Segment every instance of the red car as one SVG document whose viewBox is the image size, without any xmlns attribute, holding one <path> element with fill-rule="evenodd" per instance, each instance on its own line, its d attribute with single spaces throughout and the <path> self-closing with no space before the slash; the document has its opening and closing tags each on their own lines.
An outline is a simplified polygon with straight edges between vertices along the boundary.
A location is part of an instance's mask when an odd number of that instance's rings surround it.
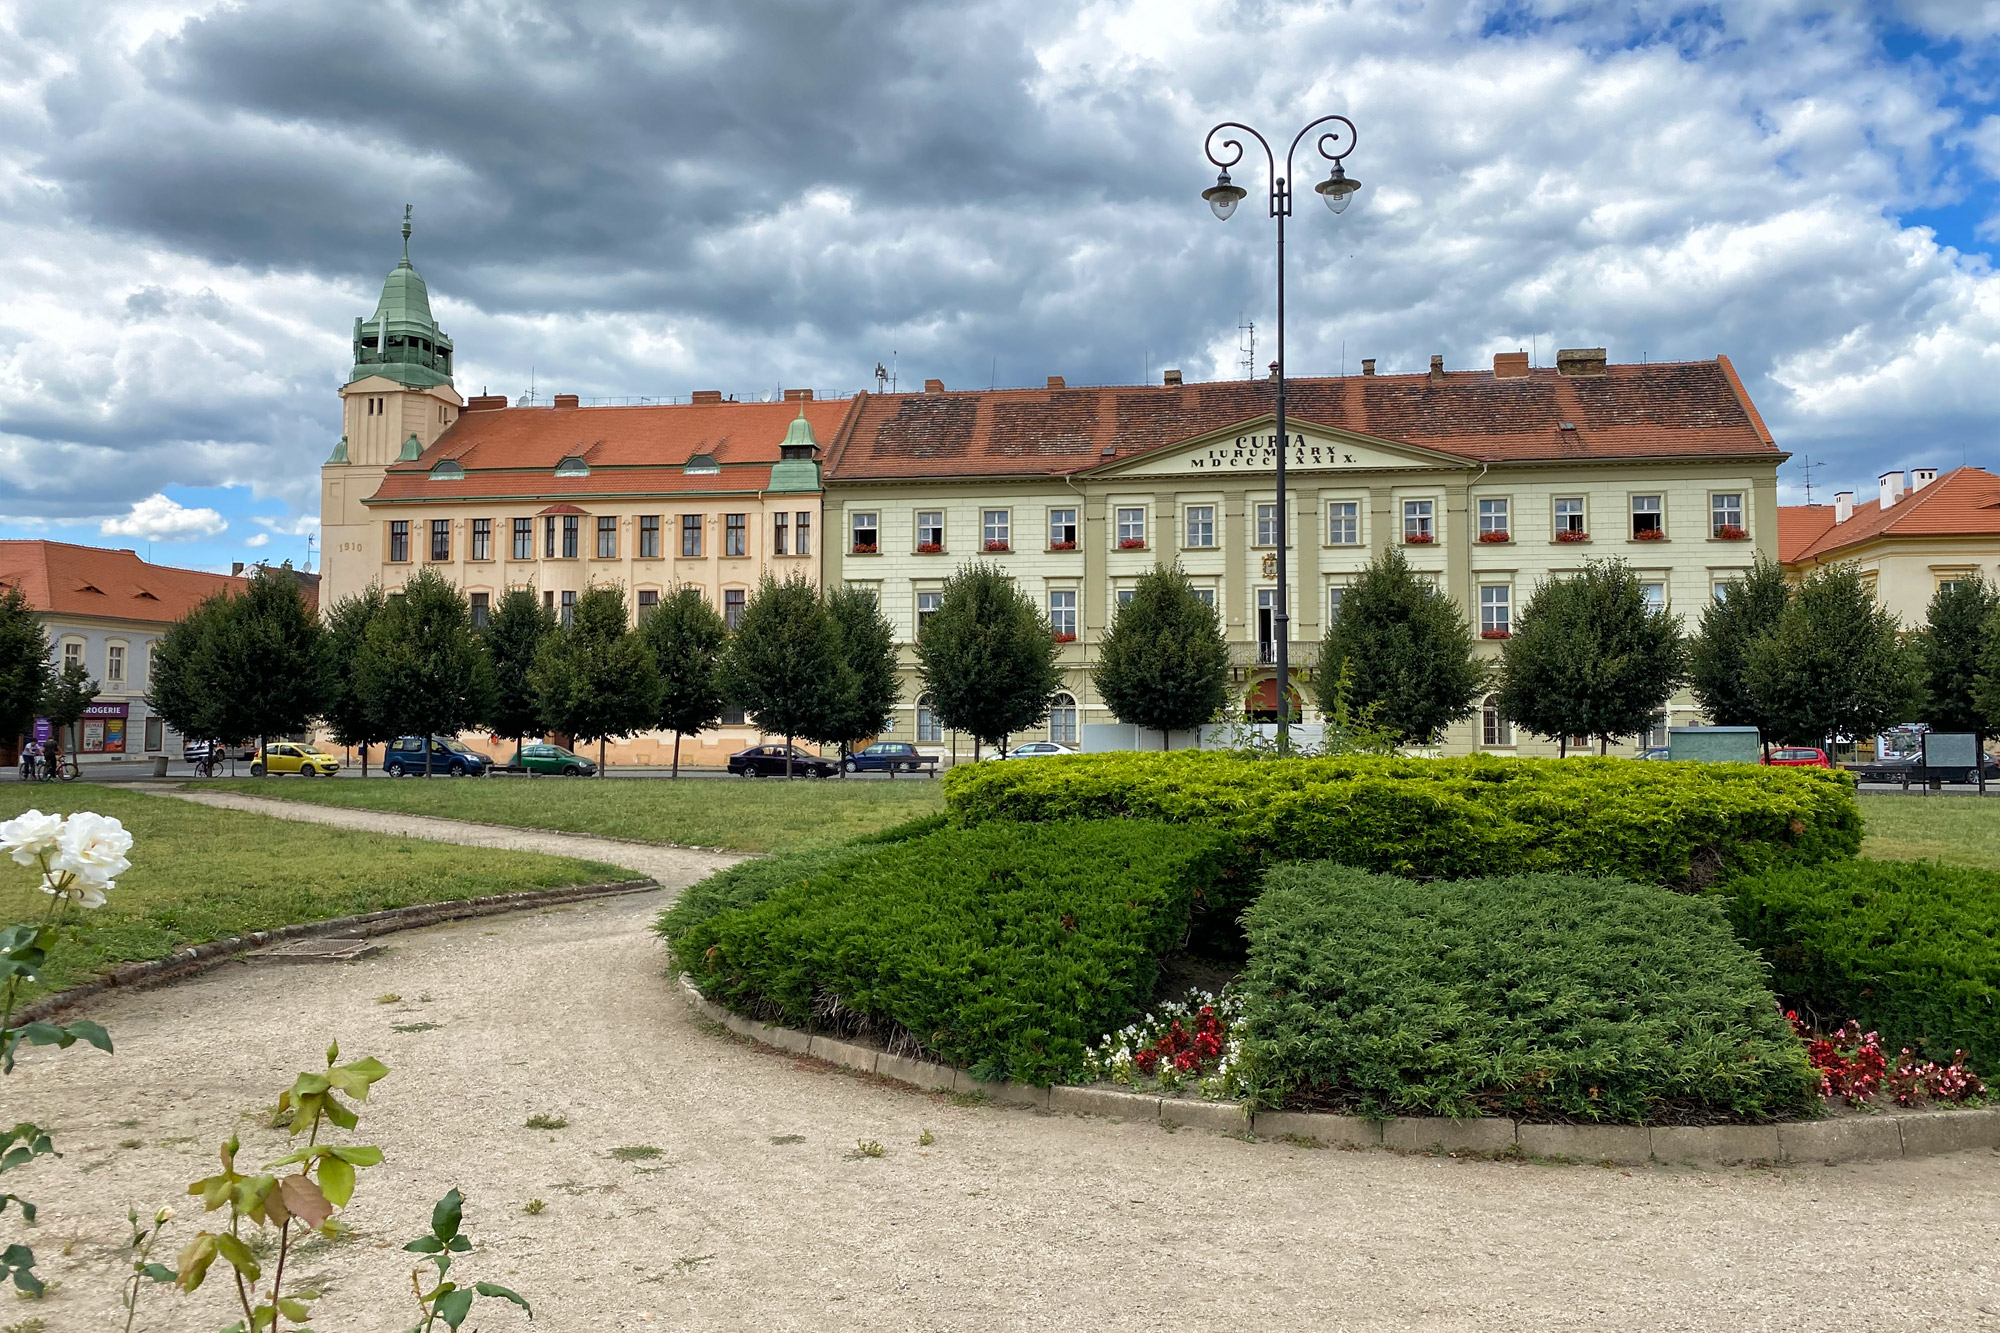
<svg viewBox="0 0 2000 1333">
<path fill-rule="evenodd" d="M 1786 747 L 1771 750 L 1763 762 L 1771 766 L 1786 766 L 1831 768 L 1828 757 L 1822 749 L 1811 747 Z"/>
</svg>

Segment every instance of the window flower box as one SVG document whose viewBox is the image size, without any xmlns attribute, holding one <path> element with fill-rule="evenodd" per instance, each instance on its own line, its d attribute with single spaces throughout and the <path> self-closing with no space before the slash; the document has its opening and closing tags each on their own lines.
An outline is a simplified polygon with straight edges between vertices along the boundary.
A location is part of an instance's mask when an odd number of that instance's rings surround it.
<svg viewBox="0 0 2000 1333">
<path fill-rule="evenodd" d="M 1404 539 L 1405 544 L 1412 545 L 1427 545 L 1434 544 L 1434 537 L 1431 533 L 1419 532 L 1405 534 Z"/>
<path fill-rule="evenodd" d="M 1717 527 L 1714 532 L 1715 539 L 1729 541 L 1738 541 L 1747 540 L 1749 535 L 1745 529 L 1736 525 L 1725 524 Z"/>
<path fill-rule="evenodd" d="M 1119 541 L 1118 545 L 1120 550 L 1143 550 L 1147 546 L 1144 538 L 1124 538 Z"/>
<path fill-rule="evenodd" d="M 1073 633 L 1059 632 L 1055 632 L 1053 636 L 1055 642 L 1059 644 L 1066 644 L 1075 642 L 1077 636 Z"/>
<path fill-rule="evenodd" d="M 1053 541 L 1049 543 L 1048 550 L 1053 551 L 1074 551 L 1077 545 L 1075 541 Z"/>
<path fill-rule="evenodd" d="M 1003 540 L 987 540 L 984 544 L 984 551 L 989 552 L 1008 552 L 1010 548 L 1010 542 Z"/>
<path fill-rule="evenodd" d="M 1482 532 L 1477 539 L 1483 544 L 1499 544 L 1511 542 L 1511 533 L 1507 530 L 1501 529 Z"/>
<path fill-rule="evenodd" d="M 1480 636 L 1484 640 L 1505 640 L 1511 638 L 1511 629 L 1483 629 Z"/>
<path fill-rule="evenodd" d="M 851 553 L 858 554 L 874 554 L 877 550 L 877 543 L 856 541 L 851 548 Z"/>
<path fill-rule="evenodd" d="M 1588 532 L 1576 530 L 1564 529 L 1557 532 L 1555 538 L 1556 542 L 1563 544 L 1575 544 L 1588 543 L 1590 539 Z"/>
<path fill-rule="evenodd" d="M 1666 535 L 1663 529 L 1657 528 L 1649 528 L 1636 530 L 1633 535 L 1633 540 L 1645 542 L 1662 541 L 1666 539 Z"/>
<path fill-rule="evenodd" d="M 940 554 L 943 549 L 941 543 L 929 542 L 919 542 L 916 549 L 919 554 Z"/>
</svg>

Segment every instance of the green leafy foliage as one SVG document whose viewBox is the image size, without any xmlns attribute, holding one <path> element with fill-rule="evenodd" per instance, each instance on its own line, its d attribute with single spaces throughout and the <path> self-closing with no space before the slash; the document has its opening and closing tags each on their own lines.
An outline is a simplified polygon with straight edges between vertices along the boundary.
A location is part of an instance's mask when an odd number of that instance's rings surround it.
<svg viewBox="0 0 2000 1333">
<path fill-rule="evenodd" d="M 977 561 L 961 567 L 944 584 L 939 609 L 925 620 L 915 648 L 923 689 L 931 695 L 933 711 L 941 726 L 970 734 L 978 742 L 998 745 L 1008 736 L 1036 725 L 1048 716 L 1049 701 L 1062 682 L 1052 628 L 1037 606 L 995 565 Z"/>
<path fill-rule="evenodd" d="M 1223 709 L 1228 697 L 1229 669 L 1228 647 L 1215 610 L 1196 596 L 1191 582 L 1177 566 L 1158 566 L 1138 579 L 1130 600 L 1117 609 L 1110 627 L 1101 640 L 1092 679 L 1103 702 L 1121 722 L 1161 732 L 1162 749 L 1171 731 L 1192 729 L 1209 721 Z"/>
<path fill-rule="evenodd" d="M 495 607 L 480 635 L 489 659 L 491 686 L 485 723 L 495 735 L 515 740 L 542 735 L 544 728 L 540 698 L 528 676 L 543 642 L 555 632 L 557 625 L 555 610 L 544 606 L 531 585 L 507 590 Z"/>
<path fill-rule="evenodd" d="M 462 592 L 438 570 L 424 569 L 408 581 L 366 628 L 354 674 L 364 706 L 387 735 L 453 736 L 478 724 L 486 712 L 491 689 L 490 666 L 471 625 L 469 607 Z M 432 762 L 426 746 L 426 766 Z"/>
<path fill-rule="evenodd" d="M 96 699 L 100 685 L 79 663 L 67 663 L 49 677 L 39 702 L 41 715 L 46 717 L 59 737 L 69 737 L 63 743 L 65 748 L 73 752 L 78 748 L 71 730 L 82 717 L 87 707 Z"/>
<path fill-rule="evenodd" d="M 528 676 L 538 693 L 544 723 L 578 742 L 599 741 L 600 777 L 603 771 L 603 742 L 608 738 L 628 736 L 652 726 L 658 701 L 659 677 L 651 650 L 631 628 L 623 588 L 595 586 L 577 598 L 570 627 L 559 628 L 543 642 Z"/>
<path fill-rule="evenodd" d="M 1751 643 L 1745 657 L 1745 682 L 1766 715 L 1772 738 L 1783 744 L 1820 745 L 1835 736 L 1868 737 L 1913 718 L 1922 698 L 1921 664 L 1914 648 L 1904 642 L 1896 616 L 1876 604 L 1853 567 L 1827 567 L 1806 576 L 1772 630 Z"/>
<path fill-rule="evenodd" d="M 230 597 L 219 593 L 202 601 L 167 629 L 158 641 L 148 672 L 148 705 L 167 725 L 190 739 L 236 739 L 223 644 L 232 629 Z"/>
<path fill-rule="evenodd" d="M 27 732 L 37 714 L 37 707 L 52 671 L 47 638 L 38 615 L 18 587 L 0 587 L 0 741 L 10 742 Z"/>
<path fill-rule="evenodd" d="M 718 722 L 725 702 L 721 687 L 721 658 L 728 638 L 724 619 L 709 603 L 699 586 L 685 585 L 677 588 L 642 618 L 637 631 L 653 655 L 660 687 L 656 709 L 656 724 L 675 733 L 673 776 L 678 777 L 681 737 L 707 729 Z"/>
<path fill-rule="evenodd" d="M 986 764 L 955 769 L 945 778 L 948 810 L 956 824 L 974 826 L 997 820 L 1047 821 L 1120 816 L 1213 826 L 1239 838 L 1247 851 L 1265 862 L 1318 859 L 1414 877 L 1454 878 L 1535 871 L 1609 874 L 1676 887 L 1700 887 L 1723 875 L 1775 865 L 1812 863 L 1856 854 L 1862 830 L 1851 777 L 1845 772 L 1718 764 L 1639 763 L 1621 758 L 1515 759 L 1480 756 L 1437 760 L 1366 756 L 1251 761 L 1225 752 L 1079 755 L 1056 764 Z"/>
<path fill-rule="evenodd" d="M 1850 1019 L 1880 1033 L 1885 1050 L 1905 1046 L 1934 1061 L 1949 1062 L 1955 1050 L 1965 1050 L 1975 1071 L 2000 1074 L 2000 872 L 1926 862 L 1857 862 L 1780 870 L 1734 880 L 1725 886 L 1731 919 L 1741 937 L 1771 962 L 1773 986 L 1787 1003 L 1829 1025 Z"/>
<path fill-rule="evenodd" d="M 1185 939 L 1194 903 L 1235 867 L 1227 841 L 1209 832 L 1126 820 L 1032 827 L 1005 825 L 942 832 L 833 857 L 818 870 L 793 869 L 762 900 L 701 919 L 671 939 L 676 956 L 705 994 L 734 1008 L 804 1026 L 829 1013 L 844 1015 L 850 1028 L 906 1033 L 931 1052 L 991 1076 L 1045 1084 L 1082 1072 L 1087 1042 L 1129 1020 L 1153 990 L 1159 956 Z"/>
<path fill-rule="evenodd" d="M 838 629 L 811 583 L 796 573 L 781 583 L 767 573 L 746 605 L 723 662 L 724 693 L 754 716 L 761 731 L 787 738 L 815 736 L 821 729 L 819 723 L 833 713 L 845 689 Z"/>
<path fill-rule="evenodd" d="M 386 742 L 398 734 L 394 721 L 378 712 L 377 701 L 363 688 L 361 673 L 368 630 L 387 608 L 387 599 L 379 584 L 371 581 L 365 588 L 336 602 L 328 613 L 326 630 L 320 641 L 321 671 L 324 693 L 323 716 L 333 740 L 342 745 L 360 747 L 364 774 L 366 770 L 368 746 Z"/>
<path fill-rule="evenodd" d="M 1768 714 L 1747 685 L 1746 662 L 1751 644 L 1774 629 L 1790 602 L 1791 588 L 1782 566 L 1760 553 L 1748 575 L 1727 585 L 1721 595 L 1705 604 L 1697 630 L 1688 642 L 1690 686 L 1712 725 L 1755 726 L 1765 733 L 1775 732 Z"/>
<path fill-rule="evenodd" d="M 1339 614 L 1322 643 L 1317 676 L 1321 682 L 1347 681 L 1355 708 L 1374 709 L 1376 721 L 1409 743 L 1427 743 L 1448 725 L 1470 715 L 1486 686 L 1489 672 L 1476 656 L 1469 621 L 1456 600 L 1411 570 L 1401 550 L 1392 547 L 1367 566 L 1344 593 Z"/>
<path fill-rule="evenodd" d="M 1977 574 L 1938 585 L 1927 609 L 1926 625 L 1919 641 L 1926 699 L 1919 718 L 1933 729 L 1944 732 L 1984 732 L 1989 729 L 1978 703 L 1978 674 L 1990 631 L 1988 626 L 2000 612 L 2000 590 Z"/>
<path fill-rule="evenodd" d="M 404 1251 L 426 1256 L 436 1269 L 437 1280 L 427 1292 L 421 1280 L 422 1268 L 412 1271 L 422 1318 L 408 1333 L 430 1333 L 439 1322 L 456 1331 L 467 1318 L 476 1297 L 497 1298 L 513 1304 L 533 1318 L 528 1300 L 501 1284 L 481 1281 L 468 1288 L 448 1278 L 456 1256 L 472 1250 L 472 1240 L 462 1233 L 463 1198 L 455 1187 L 434 1206 L 429 1232 L 404 1246 Z"/>
<path fill-rule="evenodd" d="M 820 743 L 840 746 L 843 752 L 890 727 L 901 695 L 895 628 L 882 613 L 875 593 L 858 587 L 839 587 L 824 592 L 823 603 L 837 635 L 838 684 L 828 709 L 803 736 Z"/>
<path fill-rule="evenodd" d="M 1764 984 L 1760 961 L 1733 938 L 1717 902 L 1614 879 L 1533 875 L 1427 884 L 1320 863 L 1277 867 L 1245 919 L 1250 955 L 1240 985 L 1246 998 L 1243 1058 L 1259 1102 L 1347 1106 L 1367 1114 L 1508 1115 L 1629 1123 L 1728 1116 L 1759 1120 L 1811 1112 L 1817 1105 L 1818 1077 Z"/>
<path fill-rule="evenodd" d="M 1573 736 L 1596 737 L 1603 741 L 1637 734 L 1653 724 L 1682 680 L 1684 657 L 1677 618 L 1648 609 L 1639 578 L 1621 561 L 1593 562 L 1579 574 L 1549 578 L 1527 599 L 1504 651 L 1498 681 L 1499 706 L 1503 715 L 1534 734 L 1564 739 Z"/>
</svg>

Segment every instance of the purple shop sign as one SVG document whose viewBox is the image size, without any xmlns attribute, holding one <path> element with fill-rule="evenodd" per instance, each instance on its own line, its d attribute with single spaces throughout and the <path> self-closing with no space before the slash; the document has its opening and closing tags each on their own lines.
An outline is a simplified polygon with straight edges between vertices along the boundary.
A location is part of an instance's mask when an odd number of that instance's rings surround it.
<svg viewBox="0 0 2000 1333">
<path fill-rule="evenodd" d="M 53 729 L 48 719 L 41 717 L 36 717 L 33 724 L 33 739 L 38 744 L 44 744 L 53 736 Z"/>
<path fill-rule="evenodd" d="M 88 717 L 117 717 L 122 718 L 129 717 L 130 704 L 94 702 L 86 706 L 83 716 Z"/>
</svg>

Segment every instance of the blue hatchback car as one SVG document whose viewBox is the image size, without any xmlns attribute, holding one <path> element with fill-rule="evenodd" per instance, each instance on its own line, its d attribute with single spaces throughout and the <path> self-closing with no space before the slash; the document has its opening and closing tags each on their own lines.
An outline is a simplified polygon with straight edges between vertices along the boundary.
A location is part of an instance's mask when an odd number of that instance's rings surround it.
<svg viewBox="0 0 2000 1333">
<path fill-rule="evenodd" d="M 432 738 L 428 772 L 434 775 L 455 777 L 487 775 L 496 766 L 489 756 L 471 749 L 455 739 Z M 405 736 L 391 741 L 384 755 L 383 770 L 392 777 L 410 775 L 423 776 L 426 772 L 425 737 Z"/>
</svg>

